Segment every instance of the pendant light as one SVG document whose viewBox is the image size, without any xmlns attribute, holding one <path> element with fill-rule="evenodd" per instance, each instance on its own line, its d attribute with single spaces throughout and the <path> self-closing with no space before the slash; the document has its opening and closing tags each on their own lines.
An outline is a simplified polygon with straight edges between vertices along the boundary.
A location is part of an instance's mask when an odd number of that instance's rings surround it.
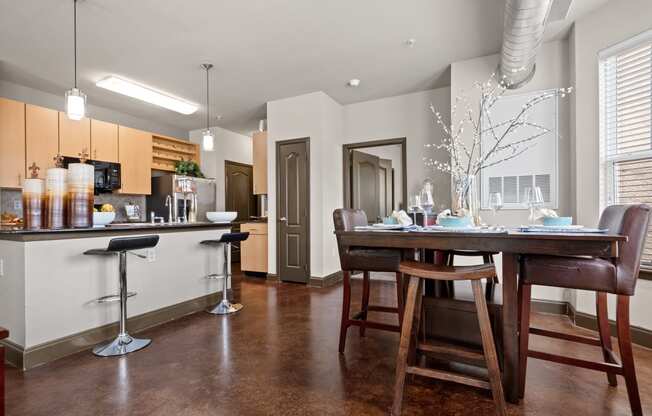
<svg viewBox="0 0 652 416">
<path fill-rule="evenodd" d="M 202 64 L 202 66 L 206 71 L 206 130 L 203 131 L 202 136 L 202 146 L 203 150 L 209 152 L 214 150 L 214 136 L 210 129 L 209 119 L 210 121 L 209 112 L 210 114 L 209 98 L 209 70 L 214 66 L 211 64 Z"/>
<path fill-rule="evenodd" d="M 74 88 L 66 92 L 65 97 L 65 108 L 68 118 L 75 120 L 81 120 L 85 115 L 86 99 L 86 95 L 77 88 L 77 0 L 73 0 L 74 6 Z"/>
</svg>

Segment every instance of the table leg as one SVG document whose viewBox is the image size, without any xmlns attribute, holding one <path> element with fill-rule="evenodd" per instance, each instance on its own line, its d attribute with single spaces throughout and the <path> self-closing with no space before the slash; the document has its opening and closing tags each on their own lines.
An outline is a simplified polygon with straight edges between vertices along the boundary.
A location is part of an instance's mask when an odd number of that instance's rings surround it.
<svg viewBox="0 0 652 416">
<path fill-rule="evenodd" d="M 506 398 L 510 403 L 518 403 L 518 391 L 519 349 L 518 326 L 518 295 L 517 290 L 518 258 L 516 254 L 510 253 L 502 253 L 502 270 L 503 302 L 502 332 L 504 356 L 503 382 Z"/>
</svg>

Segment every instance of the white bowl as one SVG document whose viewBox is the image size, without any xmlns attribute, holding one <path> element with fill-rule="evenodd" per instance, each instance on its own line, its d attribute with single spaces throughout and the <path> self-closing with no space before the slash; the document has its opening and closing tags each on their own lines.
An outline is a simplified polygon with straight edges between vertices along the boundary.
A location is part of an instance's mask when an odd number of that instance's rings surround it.
<svg viewBox="0 0 652 416">
<path fill-rule="evenodd" d="M 206 216 L 209 221 L 215 223 L 229 223 L 236 219 L 237 215 L 237 212 L 206 212 Z"/>
<path fill-rule="evenodd" d="M 105 226 L 109 224 L 115 220 L 116 213 L 114 212 L 93 212 L 93 226 L 96 227 Z"/>
</svg>

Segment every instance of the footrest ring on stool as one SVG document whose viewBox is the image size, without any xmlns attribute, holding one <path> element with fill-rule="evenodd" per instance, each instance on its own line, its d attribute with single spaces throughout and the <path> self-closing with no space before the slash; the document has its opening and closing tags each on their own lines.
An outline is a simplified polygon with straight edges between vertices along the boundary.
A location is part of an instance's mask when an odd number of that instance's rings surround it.
<svg viewBox="0 0 652 416">
<path fill-rule="evenodd" d="M 92 302 L 99 303 L 106 303 L 119 302 L 120 300 L 120 295 L 106 295 L 108 296 L 103 296 L 92 301 Z M 128 292 L 127 294 L 127 298 L 133 297 L 137 295 L 137 292 Z"/>
</svg>

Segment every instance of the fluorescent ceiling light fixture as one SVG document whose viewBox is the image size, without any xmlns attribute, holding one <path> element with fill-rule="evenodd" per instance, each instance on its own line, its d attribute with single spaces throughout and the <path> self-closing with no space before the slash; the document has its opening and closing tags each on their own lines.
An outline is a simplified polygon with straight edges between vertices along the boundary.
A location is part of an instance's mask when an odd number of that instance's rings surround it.
<svg viewBox="0 0 652 416">
<path fill-rule="evenodd" d="M 197 111 L 198 106 L 171 96 L 158 92 L 150 88 L 113 76 L 110 76 L 97 82 L 96 86 L 121 94 L 134 98 L 186 115 L 192 114 Z"/>
</svg>

